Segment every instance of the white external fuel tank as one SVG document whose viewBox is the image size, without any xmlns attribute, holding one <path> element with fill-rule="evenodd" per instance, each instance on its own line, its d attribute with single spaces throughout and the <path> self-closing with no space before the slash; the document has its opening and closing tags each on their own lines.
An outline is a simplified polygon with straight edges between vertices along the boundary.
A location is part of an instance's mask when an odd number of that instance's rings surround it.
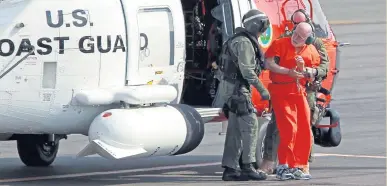
<svg viewBox="0 0 387 186">
<path fill-rule="evenodd" d="M 129 157 L 143 157 L 158 156 L 177 155 L 187 153 L 193 150 L 199 145 L 203 138 L 204 134 L 204 123 L 200 114 L 191 106 L 180 104 L 175 105 L 169 105 L 143 108 L 123 109 L 112 109 L 104 112 L 97 116 L 91 124 L 88 133 L 90 143 L 77 155 L 78 157 L 96 154 L 109 159 L 121 159 Z"/>
</svg>

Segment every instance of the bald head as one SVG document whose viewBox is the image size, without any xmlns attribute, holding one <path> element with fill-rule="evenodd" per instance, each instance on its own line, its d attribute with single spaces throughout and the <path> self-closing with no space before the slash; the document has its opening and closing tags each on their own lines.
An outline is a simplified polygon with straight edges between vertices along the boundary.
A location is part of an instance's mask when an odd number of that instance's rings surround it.
<svg viewBox="0 0 387 186">
<path fill-rule="evenodd" d="M 293 15 L 293 19 L 292 21 L 297 24 L 298 23 L 307 21 L 307 18 L 305 14 L 299 11 L 297 13 L 296 11 Z"/>
<path fill-rule="evenodd" d="M 312 29 L 311 25 L 305 22 L 302 22 L 298 24 L 295 29 L 294 32 L 300 36 L 300 37 L 305 38 L 306 38 L 311 35 L 313 30 Z"/>
<path fill-rule="evenodd" d="M 308 23 L 304 22 L 300 22 L 296 27 L 292 35 L 292 36 L 291 40 L 293 45 L 296 47 L 300 47 L 304 45 L 308 37 L 312 35 L 313 29 L 312 31 L 312 26 Z"/>
</svg>

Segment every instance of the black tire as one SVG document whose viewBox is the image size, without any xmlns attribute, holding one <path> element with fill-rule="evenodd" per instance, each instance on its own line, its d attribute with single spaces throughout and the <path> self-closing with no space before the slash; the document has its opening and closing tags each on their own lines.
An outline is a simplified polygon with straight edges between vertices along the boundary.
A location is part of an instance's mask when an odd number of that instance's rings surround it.
<svg viewBox="0 0 387 186">
<path fill-rule="evenodd" d="M 27 166 L 34 166 L 39 167 L 48 166 L 52 164 L 55 159 L 56 158 L 59 147 L 59 141 L 56 141 L 54 145 L 48 145 L 46 142 L 47 137 L 44 135 L 27 135 L 29 136 L 24 136 L 21 138 L 17 140 L 17 147 L 19 156 L 22 162 Z"/>
</svg>

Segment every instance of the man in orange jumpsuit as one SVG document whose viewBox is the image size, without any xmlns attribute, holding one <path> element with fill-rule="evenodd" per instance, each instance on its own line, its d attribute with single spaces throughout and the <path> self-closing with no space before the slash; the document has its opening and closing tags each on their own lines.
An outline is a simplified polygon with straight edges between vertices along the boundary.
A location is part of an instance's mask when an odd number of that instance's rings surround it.
<svg viewBox="0 0 387 186">
<path fill-rule="evenodd" d="M 271 95 L 272 107 L 276 115 L 277 123 L 279 134 L 278 158 L 279 162 L 276 173 L 278 179 L 284 180 L 291 179 L 311 179 L 311 174 L 302 172 L 302 168 L 308 164 L 308 160 L 311 149 L 312 137 L 310 126 L 310 109 L 306 97 L 306 92 L 305 88 L 310 79 L 309 73 L 306 72 L 306 67 L 317 67 L 320 63 L 320 57 L 318 52 L 313 45 L 305 45 L 306 41 L 311 39 L 312 35 L 312 26 L 308 23 L 304 22 L 297 25 L 292 36 L 275 40 L 265 54 L 267 59 L 266 68 L 270 70 L 269 78 L 272 82 L 269 84 L 268 89 Z"/>
<path fill-rule="evenodd" d="M 273 166 L 277 158 L 277 151 L 279 140 L 278 131 L 275 122 L 275 115 L 276 114 L 272 113 L 270 122 L 267 127 L 266 136 L 264 140 L 264 147 L 263 160 L 260 166 L 261 169 L 269 173 L 273 173 Z M 329 66 L 329 58 L 324 44 L 321 38 L 316 36 L 311 45 L 315 46 L 320 55 L 321 60 L 319 66 L 315 69 L 309 69 L 318 82 L 322 82 L 326 78 Z M 319 116 L 319 110 L 316 105 L 316 96 L 318 85 L 314 81 L 306 90 L 308 103 L 311 109 L 311 125 L 315 124 Z M 311 18 L 307 12 L 303 9 L 297 9 L 293 14 L 291 18 L 294 28 L 301 22 L 307 22 L 313 25 Z M 293 30 L 284 32 L 279 38 L 286 37 L 291 37 Z M 313 155 L 313 141 L 312 146 L 311 153 L 309 157 L 309 162 L 312 162 L 314 158 Z M 304 167 L 304 172 L 308 171 L 308 167 Z"/>
</svg>

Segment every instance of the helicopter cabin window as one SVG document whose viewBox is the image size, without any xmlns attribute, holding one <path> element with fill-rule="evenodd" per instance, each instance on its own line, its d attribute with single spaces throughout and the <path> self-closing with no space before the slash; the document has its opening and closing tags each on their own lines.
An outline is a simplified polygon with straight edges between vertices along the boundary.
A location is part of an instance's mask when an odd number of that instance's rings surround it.
<svg viewBox="0 0 387 186">
<path fill-rule="evenodd" d="M 159 67 L 173 65 L 174 63 L 174 27 L 173 20 L 171 12 L 169 8 L 145 8 L 138 11 L 137 19 L 140 36 L 139 67 Z"/>
<path fill-rule="evenodd" d="M 57 62 L 44 62 L 43 65 L 43 73 L 42 84 L 42 88 L 49 89 L 55 89 L 56 85 L 57 69 Z"/>
<path fill-rule="evenodd" d="M 329 25 L 327 20 L 321 7 L 319 2 L 314 0 L 303 0 L 303 4 L 307 7 L 305 7 L 306 10 L 312 17 L 313 24 L 315 28 L 315 33 L 317 37 L 324 38 L 329 38 L 330 36 Z M 311 11 L 311 7 L 313 8 L 312 13 Z"/>
</svg>

